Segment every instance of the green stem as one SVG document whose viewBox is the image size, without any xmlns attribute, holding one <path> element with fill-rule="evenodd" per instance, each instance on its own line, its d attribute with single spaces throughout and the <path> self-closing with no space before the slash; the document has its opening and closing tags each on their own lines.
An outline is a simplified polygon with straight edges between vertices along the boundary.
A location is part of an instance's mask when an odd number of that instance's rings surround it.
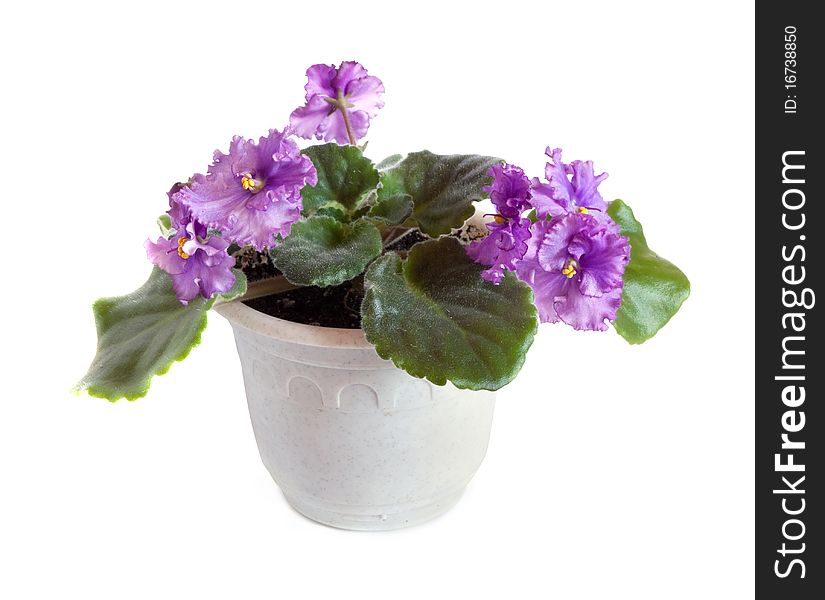
<svg viewBox="0 0 825 600">
<path fill-rule="evenodd" d="M 352 128 L 348 112 L 346 108 L 347 104 L 343 91 L 339 89 L 337 95 L 337 106 L 342 114 L 350 144 L 354 146 L 357 144 Z"/>
</svg>

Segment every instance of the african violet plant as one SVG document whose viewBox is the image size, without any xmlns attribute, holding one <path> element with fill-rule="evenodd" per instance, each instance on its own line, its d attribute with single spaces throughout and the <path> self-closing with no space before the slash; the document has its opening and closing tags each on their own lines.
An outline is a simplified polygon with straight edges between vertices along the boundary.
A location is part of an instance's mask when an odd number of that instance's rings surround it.
<svg viewBox="0 0 825 600">
<path fill-rule="evenodd" d="M 641 343 L 655 334 L 674 314 L 689 294 L 689 281 L 679 269 L 650 250 L 632 210 L 619 199 L 607 204 L 597 189 L 607 174 L 596 175 L 591 161 L 563 162 L 561 150 L 549 150 L 544 182 L 497 158 L 473 155 L 437 155 L 427 151 L 392 156 L 374 165 L 357 144 L 382 106 L 383 83 L 356 62 L 344 62 L 338 67 L 320 64 L 307 69 L 306 104 L 293 112 L 284 131 L 273 130 L 257 141 L 234 137 L 227 155 L 217 150 L 206 174 L 198 174 L 169 190 L 169 209 L 159 220 L 162 236 L 146 242 L 148 257 L 155 266 L 145 285 L 127 296 L 99 299 L 94 306 L 98 337 L 97 355 L 78 388 L 111 400 L 145 396 L 152 376 L 163 373 L 198 344 L 211 306 L 243 296 L 247 280 L 229 251 L 248 246 L 268 254 L 287 280 L 297 286 L 334 286 L 363 275 L 365 294 L 361 309 L 363 331 L 378 353 L 414 376 L 471 389 L 498 389 L 512 380 L 521 367 L 539 322 L 567 324 L 578 330 L 607 331 L 609 322 L 629 343 Z M 476 202 L 489 197 L 495 210 L 488 218 L 486 237 L 462 244 L 452 233 L 474 214 Z M 387 249 L 401 236 L 415 230 L 427 238 L 404 253 Z M 328 142 L 300 150 L 292 136 Z"/>
</svg>

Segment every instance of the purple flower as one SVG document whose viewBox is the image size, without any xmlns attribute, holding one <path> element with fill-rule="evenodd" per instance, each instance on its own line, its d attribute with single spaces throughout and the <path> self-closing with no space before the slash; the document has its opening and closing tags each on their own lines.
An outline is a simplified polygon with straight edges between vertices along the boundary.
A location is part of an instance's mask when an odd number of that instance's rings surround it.
<svg viewBox="0 0 825 600">
<path fill-rule="evenodd" d="M 258 143 L 235 135 L 227 155 L 215 150 L 213 162 L 206 175 L 197 174 L 193 177 L 189 186 L 183 186 L 175 196 L 176 200 L 187 207 L 199 222 L 222 231 L 224 239 L 242 246 L 251 244 L 259 251 L 275 243 L 275 236 L 287 236 L 302 211 L 301 190 L 305 184 L 316 185 L 317 173 L 310 159 L 300 153 L 298 146 L 284 134 L 272 128 L 267 137 L 261 137 Z"/>
<path fill-rule="evenodd" d="M 537 211 L 537 216 L 542 219 L 548 215 L 554 218 L 571 212 L 580 212 L 584 213 L 595 212 L 604 214 L 608 206 L 598 191 L 598 186 L 607 176 L 606 172 L 595 176 L 592 161 L 574 161 L 568 165 L 562 162 L 561 149 L 551 150 L 549 146 L 545 152 L 552 160 L 546 164 L 545 172 L 546 182 L 542 182 L 537 178 L 532 179 L 532 202 Z"/>
<path fill-rule="evenodd" d="M 489 192 L 491 200 L 498 210 L 498 215 L 507 219 L 518 218 L 527 210 L 531 208 L 531 183 L 522 169 L 517 166 L 509 164 L 499 164 L 492 167 L 488 170 L 487 175 L 494 178 L 492 184 L 483 188 L 484 192 Z"/>
<path fill-rule="evenodd" d="M 541 322 L 556 322 L 560 320 L 579 330 L 607 330 L 606 320 L 613 321 L 621 302 L 624 271 L 631 255 L 628 239 L 615 232 L 613 227 L 592 215 L 575 212 L 554 219 L 550 222 L 540 221 L 534 224 L 528 250 L 524 257 L 516 266 L 517 275 L 533 288 Z"/>
<path fill-rule="evenodd" d="M 486 237 L 468 245 L 466 251 L 472 260 L 491 267 L 481 273 L 483 278 L 497 285 L 503 280 L 506 270 L 515 270 L 515 264 L 527 251 L 526 241 L 530 236 L 530 220 L 521 216 L 530 207 L 530 182 L 521 168 L 510 164 L 496 164 L 487 171 L 487 175 L 493 178 L 491 185 L 483 187 L 484 191 L 489 193 L 497 212 L 494 216 L 494 221 L 486 225 L 489 233 Z"/>
<path fill-rule="evenodd" d="M 193 219 L 188 209 L 172 199 L 172 206 L 168 212 L 172 220 L 172 226 L 175 230 L 174 234 L 168 239 L 161 237 L 154 242 L 146 239 L 145 246 L 149 260 L 170 275 L 176 296 L 185 305 L 199 295 L 209 299 L 215 294 L 228 291 L 235 284 L 235 276 L 232 270 L 236 261 L 225 252 L 230 243 L 221 237 L 208 234 L 206 226 Z"/>
<path fill-rule="evenodd" d="M 490 233 L 485 237 L 468 245 L 466 249 L 468 256 L 478 263 L 491 266 L 480 275 L 486 280 L 498 285 L 504 278 L 504 269 L 515 271 L 517 261 L 523 257 L 527 251 L 528 247 L 526 240 L 530 238 L 530 220 L 526 218 L 505 219 L 497 216 L 495 221 L 486 225 Z"/>
<path fill-rule="evenodd" d="M 357 62 L 345 61 L 336 69 L 333 65 L 318 64 L 311 66 L 307 71 L 308 82 L 305 87 L 306 93 L 306 106 L 295 109 L 290 118 L 291 129 L 296 135 L 308 139 L 313 137 L 327 141 L 335 141 L 340 144 L 355 143 L 366 135 L 371 120 L 385 103 L 379 98 L 384 92 L 383 84 L 377 77 L 369 76 L 365 68 Z"/>
</svg>

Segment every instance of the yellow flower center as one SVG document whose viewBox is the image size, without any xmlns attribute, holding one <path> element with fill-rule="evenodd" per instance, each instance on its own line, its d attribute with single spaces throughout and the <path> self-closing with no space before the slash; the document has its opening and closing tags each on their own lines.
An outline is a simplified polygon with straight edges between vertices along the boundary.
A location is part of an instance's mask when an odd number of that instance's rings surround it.
<svg viewBox="0 0 825 600">
<path fill-rule="evenodd" d="M 254 179 L 251 173 L 247 173 L 247 174 L 243 176 L 241 180 L 242 184 L 244 190 L 254 190 L 258 182 Z"/>
<path fill-rule="evenodd" d="M 587 208 L 583 207 L 578 207 L 578 212 L 582 214 L 588 214 L 589 212 L 589 210 Z"/>
<path fill-rule="evenodd" d="M 506 219 L 500 215 L 495 215 L 494 218 L 495 223 L 500 224 L 504 224 L 506 221 Z"/>
<path fill-rule="evenodd" d="M 576 268 L 578 264 L 574 259 L 570 259 L 566 261 L 565 265 L 561 271 L 565 276 L 569 279 L 577 274 Z"/>
<path fill-rule="evenodd" d="M 189 238 L 183 236 L 177 239 L 178 247 L 177 252 L 180 257 L 184 259 L 189 259 L 190 255 L 186 253 L 183 249 L 184 244 L 189 241 Z"/>
</svg>

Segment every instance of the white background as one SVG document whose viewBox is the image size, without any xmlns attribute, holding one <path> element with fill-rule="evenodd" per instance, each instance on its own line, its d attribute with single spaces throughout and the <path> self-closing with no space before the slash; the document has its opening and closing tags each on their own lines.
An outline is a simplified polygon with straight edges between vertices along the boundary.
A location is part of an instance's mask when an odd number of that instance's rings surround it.
<svg viewBox="0 0 825 600">
<path fill-rule="evenodd" d="M 0 22 L 0 114 L 4 261 L 0 429 L 0 595 L 4 598 L 634 598 L 749 598 L 753 592 L 753 14 L 747 2 L 540 2 L 441 2 L 144 3 L 20 2 L 5 7 Z M 604 197 L 626 199 L 644 224 L 652 247 L 678 264 L 692 278 L 693 294 L 673 321 L 650 343 L 632 348 L 613 333 L 585 335 L 561 326 L 543 326 L 519 378 L 500 393 L 488 457 L 458 507 L 434 522 L 408 530 L 379 534 L 350 533 L 316 525 L 292 512 L 260 462 L 246 411 L 240 369 L 228 323 L 213 314 L 201 347 L 153 384 L 148 398 L 114 404 L 68 393 L 93 356 L 95 341 L 90 303 L 98 296 L 123 294 L 141 285 L 150 271 L 142 245 L 165 206 L 168 186 L 206 167 L 215 148 L 225 149 L 233 133 L 254 137 L 286 123 L 290 111 L 303 102 L 304 69 L 312 63 L 357 59 L 386 83 L 386 105 L 369 131 L 371 158 L 420 149 L 499 155 L 540 175 L 545 145 L 562 146 L 568 159 L 591 159 L 611 176 L 602 186 Z"/>
</svg>

